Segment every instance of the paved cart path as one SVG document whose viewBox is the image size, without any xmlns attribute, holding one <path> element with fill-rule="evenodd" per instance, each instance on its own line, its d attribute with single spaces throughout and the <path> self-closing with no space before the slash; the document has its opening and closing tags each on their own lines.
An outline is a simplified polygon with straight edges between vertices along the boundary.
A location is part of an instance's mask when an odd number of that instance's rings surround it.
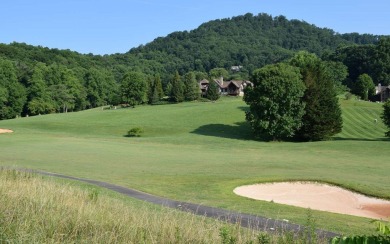
<svg viewBox="0 0 390 244">
<path fill-rule="evenodd" d="M 43 175 L 68 179 L 84 182 L 118 192 L 127 196 L 155 204 L 195 214 L 233 223 L 240 223 L 241 226 L 258 230 L 270 232 L 280 231 L 280 230 L 293 232 L 297 234 L 304 231 L 305 227 L 301 225 L 290 223 L 288 221 L 276 220 L 260 216 L 236 212 L 228 210 L 196 204 L 172 200 L 131 189 L 109 183 L 90 179 L 81 178 L 36 170 L 31 171 Z M 339 234 L 323 230 L 317 230 L 317 236 L 329 238 L 336 236 L 339 236 Z"/>
</svg>

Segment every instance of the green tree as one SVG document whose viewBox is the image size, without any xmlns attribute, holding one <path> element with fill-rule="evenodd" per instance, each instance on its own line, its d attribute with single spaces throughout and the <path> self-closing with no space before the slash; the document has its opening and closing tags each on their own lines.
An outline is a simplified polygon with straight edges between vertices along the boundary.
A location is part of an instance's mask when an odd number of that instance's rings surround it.
<svg viewBox="0 0 390 244">
<path fill-rule="evenodd" d="M 190 73 L 185 74 L 183 78 L 184 84 L 184 97 L 186 101 L 191 101 L 199 99 L 200 95 L 200 88 L 198 83 L 193 72 L 188 72 Z"/>
<path fill-rule="evenodd" d="M 376 82 L 380 83 L 383 85 L 390 85 L 390 38 L 388 37 L 386 38 L 382 37 L 376 46 L 375 48 L 375 52 L 374 57 L 372 57 L 371 62 L 374 63 L 373 74 L 370 76 L 373 77 L 376 81 Z"/>
<path fill-rule="evenodd" d="M 283 63 L 272 65 L 268 65 L 260 69 L 254 71 L 251 81 L 254 83 L 254 88 L 247 88 L 244 97 L 244 101 L 250 106 L 250 110 L 246 114 L 246 120 L 250 123 L 256 137 L 263 138 L 269 140 L 278 140 L 288 138 L 294 136 L 296 130 L 300 128 L 302 124 L 301 120 L 304 113 L 305 104 L 301 101 L 305 91 L 305 87 L 302 81 L 299 69 Z"/>
<path fill-rule="evenodd" d="M 207 79 L 208 77 L 207 73 L 199 71 L 194 71 L 195 78 L 197 82 L 203 80 L 203 79 Z"/>
<path fill-rule="evenodd" d="M 388 137 L 390 137 L 390 99 L 386 102 L 384 103 L 383 108 L 384 109 L 382 114 L 381 117 L 383 121 L 383 123 L 387 126 L 388 130 L 385 135 Z"/>
<path fill-rule="evenodd" d="M 329 68 L 326 63 L 322 62 L 315 54 L 311 54 L 307 52 L 299 52 L 290 60 L 290 64 L 299 68 L 306 88 L 304 95 L 302 99 L 305 104 L 305 113 L 302 118 L 302 126 L 296 133 L 295 137 L 300 140 L 311 141 L 315 141 L 328 139 L 332 136 L 340 132 L 342 128 L 342 121 L 341 112 L 333 79 L 335 77 L 329 72 Z"/>
<path fill-rule="evenodd" d="M 171 82 L 172 86 L 171 93 L 171 101 L 178 103 L 184 101 L 184 91 L 182 82 L 179 73 L 176 71 L 175 75 L 173 77 Z"/>
<path fill-rule="evenodd" d="M 153 77 L 153 78 L 150 82 L 149 101 L 150 104 L 152 104 L 156 103 L 162 99 L 164 94 L 163 91 L 160 77 L 161 76 L 157 75 Z"/>
<path fill-rule="evenodd" d="M 101 97 L 102 93 L 102 87 L 101 83 L 103 82 L 101 77 L 99 73 L 95 68 L 90 68 L 86 73 L 84 79 L 84 86 L 86 90 L 87 96 L 87 101 L 88 105 L 87 106 L 88 108 L 92 108 L 100 106 L 104 104 L 103 98 Z"/>
<path fill-rule="evenodd" d="M 56 84 L 58 85 L 54 85 L 50 86 L 52 97 L 56 104 L 56 110 L 59 112 L 67 113 L 68 109 L 72 109 L 74 107 L 75 97 L 71 94 L 66 85 L 62 84 Z"/>
<path fill-rule="evenodd" d="M 43 63 L 37 63 L 33 69 L 31 77 L 28 79 L 27 84 L 28 85 L 27 90 L 28 95 L 27 110 L 28 114 L 33 115 L 50 113 L 55 111 L 55 107 L 54 102 L 50 96 L 50 92 L 46 83 L 45 78 L 48 72 L 47 66 Z"/>
<path fill-rule="evenodd" d="M 226 79 L 227 78 L 229 74 L 227 70 L 223 68 L 215 68 L 211 70 L 210 69 L 209 75 L 211 79 L 216 78 L 218 78 L 222 77 Z"/>
<path fill-rule="evenodd" d="M 124 75 L 124 76 L 121 83 L 120 89 L 121 93 L 122 101 L 129 104 L 129 105 L 134 107 L 136 105 L 141 104 L 147 101 L 147 84 L 145 78 L 143 74 L 139 72 L 129 72 Z"/>
<path fill-rule="evenodd" d="M 206 94 L 206 98 L 212 101 L 215 101 L 219 99 L 220 98 L 220 94 L 219 87 L 215 81 L 211 80 L 207 88 Z"/>
<path fill-rule="evenodd" d="M 46 83 L 50 84 L 49 89 L 51 98 L 56 111 L 65 113 L 69 111 L 80 110 L 85 109 L 88 104 L 86 90 L 83 85 L 83 80 L 72 70 L 63 65 L 51 65 L 48 70 L 46 77 Z M 47 80 L 52 79 L 54 80 Z"/>
<path fill-rule="evenodd" d="M 18 82 L 16 74 L 16 70 L 14 65 L 11 61 L 4 59 L 0 58 L 0 119 L 6 119 L 15 118 L 16 116 L 20 116 L 24 106 L 27 99 L 25 87 Z"/>
<path fill-rule="evenodd" d="M 172 90 L 172 83 L 170 82 L 168 82 L 165 88 L 164 93 L 166 96 L 171 96 Z"/>
<path fill-rule="evenodd" d="M 346 79 L 348 75 L 348 68 L 341 62 L 329 61 L 325 61 L 324 63 L 326 67 L 331 79 L 333 82 L 334 87 L 337 94 L 342 94 L 349 90 L 349 89 L 345 84 Z"/>
<path fill-rule="evenodd" d="M 371 77 L 367 74 L 362 74 L 361 76 L 360 74 L 356 81 L 354 91 L 356 95 L 360 96 L 363 100 L 367 101 L 371 96 L 375 95 L 375 86 L 373 81 Z"/>
</svg>

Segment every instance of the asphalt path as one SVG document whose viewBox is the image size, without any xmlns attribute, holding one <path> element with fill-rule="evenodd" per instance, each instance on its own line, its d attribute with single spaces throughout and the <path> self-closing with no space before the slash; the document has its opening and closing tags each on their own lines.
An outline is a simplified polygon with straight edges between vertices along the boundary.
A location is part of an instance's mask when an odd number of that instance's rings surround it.
<svg viewBox="0 0 390 244">
<path fill-rule="evenodd" d="M 291 223 L 287 220 L 277 220 L 264 217 L 227 210 L 203 205 L 172 200 L 131 189 L 105 182 L 90 179 L 80 178 L 59 174 L 35 170 L 31 171 L 42 175 L 62 178 L 84 182 L 111 190 L 136 199 L 170 208 L 192 213 L 196 215 L 204 216 L 235 224 L 239 223 L 241 226 L 257 230 L 269 232 L 292 232 L 298 235 L 304 232 L 306 227 L 298 224 Z M 336 236 L 340 236 L 339 234 L 323 230 L 316 229 L 317 237 L 324 238 L 331 238 Z"/>
</svg>

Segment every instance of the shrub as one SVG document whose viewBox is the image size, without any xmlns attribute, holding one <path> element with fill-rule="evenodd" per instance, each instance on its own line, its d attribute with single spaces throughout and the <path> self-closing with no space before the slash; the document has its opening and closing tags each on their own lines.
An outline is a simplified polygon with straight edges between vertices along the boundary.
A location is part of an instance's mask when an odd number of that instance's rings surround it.
<svg viewBox="0 0 390 244">
<path fill-rule="evenodd" d="M 127 132 L 127 137 L 140 137 L 143 132 L 144 132 L 142 128 L 138 127 L 135 127 L 131 129 Z"/>
</svg>

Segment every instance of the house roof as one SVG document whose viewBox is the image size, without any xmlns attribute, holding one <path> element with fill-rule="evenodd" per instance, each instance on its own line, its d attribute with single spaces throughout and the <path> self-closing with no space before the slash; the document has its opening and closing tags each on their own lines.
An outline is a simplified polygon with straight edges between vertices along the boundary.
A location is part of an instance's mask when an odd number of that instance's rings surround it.
<svg viewBox="0 0 390 244">
<path fill-rule="evenodd" d="M 388 89 L 390 89 L 390 85 L 388 86 L 382 86 L 380 85 L 375 87 L 376 91 L 376 95 L 377 94 L 381 93 L 387 90 Z"/>
<path fill-rule="evenodd" d="M 238 80 L 226 81 L 220 82 L 222 81 L 218 79 L 214 79 L 214 81 L 218 84 L 220 88 L 226 88 L 230 85 L 232 84 L 233 85 L 238 88 L 243 84 L 248 84 L 253 85 L 252 82 L 245 80 Z"/>
<path fill-rule="evenodd" d="M 226 81 L 222 81 L 219 79 L 214 79 L 213 81 L 217 83 L 218 86 L 222 89 L 224 89 L 230 86 L 231 85 L 235 86 L 236 88 L 240 88 L 242 84 L 245 88 L 246 85 L 250 85 L 253 86 L 253 83 L 247 80 L 238 80 Z M 202 79 L 204 80 L 199 81 L 199 85 L 202 86 L 202 85 L 205 86 L 205 85 L 211 83 L 206 79 Z"/>
</svg>

